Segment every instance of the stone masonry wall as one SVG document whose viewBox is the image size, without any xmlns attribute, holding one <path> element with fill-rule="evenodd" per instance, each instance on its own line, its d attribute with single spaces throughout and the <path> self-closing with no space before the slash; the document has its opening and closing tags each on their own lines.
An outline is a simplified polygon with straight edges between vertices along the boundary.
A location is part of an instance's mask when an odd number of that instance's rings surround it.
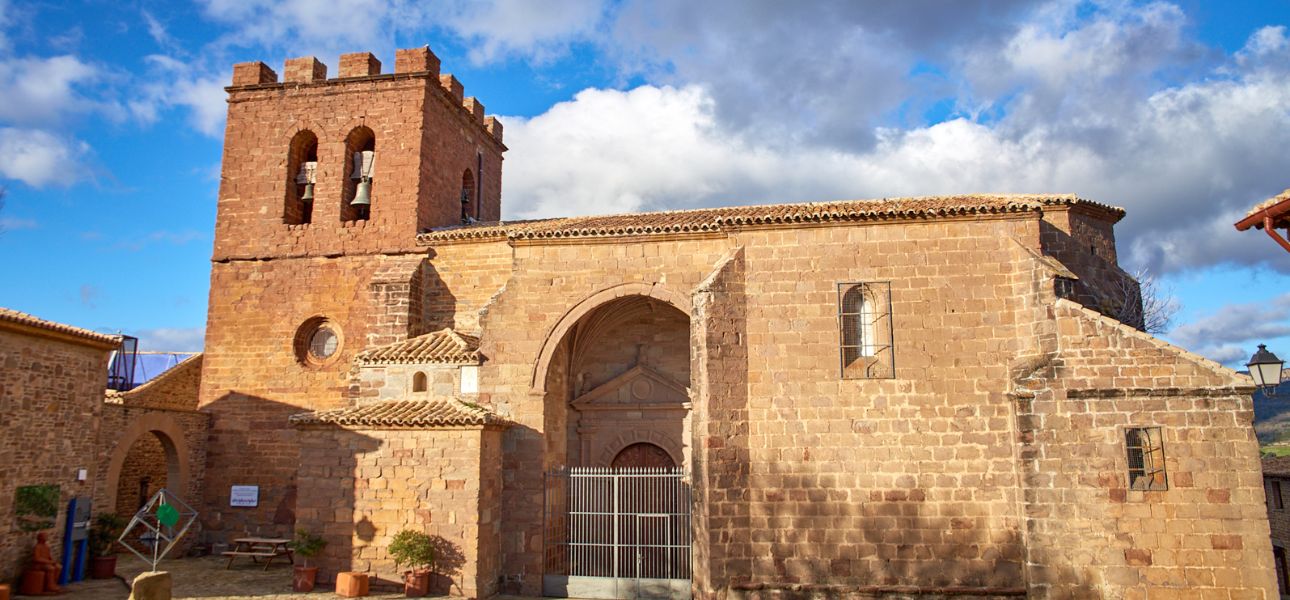
<svg viewBox="0 0 1290 600">
<path fill-rule="evenodd" d="M 350 406 L 352 357 L 366 348 L 376 323 L 373 314 L 384 309 L 370 303 L 370 284 L 376 276 L 389 280 L 394 270 L 411 278 L 424 258 L 416 255 L 310 258 L 214 263 L 200 399 L 201 410 L 212 414 L 203 520 L 214 542 L 254 533 L 288 535 L 294 522 L 295 472 L 298 461 L 295 432 L 286 419 L 293 413 Z M 300 360 L 296 343 L 307 320 L 320 317 L 328 319 L 340 338 L 335 355 L 320 364 Z M 229 508 L 228 497 L 231 485 L 259 485 L 260 501 L 258 508 Z"/>
<path fill-rule="evenodd" d="M 748 359 L 746 341 L 746 311 L 744 257 L 742 249 L 738 249 L 718 265 L 709 277 L 697 287 L 694 295 L 692 388 L 693 401 L 691 423 L 693 463 L 691 477 L 694 501 L 693 527 L 694 587 L 701 597 L 709 597 L 732 581 L 746 581 L 751 572 L 751 526 L 746 495 L 750 467 L 749 434 L 747 422 Z"/>
<path fill-rule="evenodd" d="M 0 422 L 5 433 L 0 438 L 0 580 L 12 581 L 28 561 L 37 534 L 17 529 L 14 509 L 15 491 L 19 486 L 56 485 L 60 488 L 59 512 L 55 526 L 45 530 L 55 557 L 61 558 L 62 532 L 67 502 L 74 496 L 93 497 L 97 471 L 95 437 L 98 431 L 107 373 L 108 349 L 0 328 Z M 77 481 L 77 469 L 88 470 L 88 479 Z"/>
<path fill-rule="evenodd" d="M 161 442 L 154 434 L 140 438 L 131 445 L 126 455 L 124 464 L 116 485 L 116 500 L 115 507 L 100 507 L 110 509 L 118 515 L 128 519 L 158 490 L 167 486 L 167 454 Z M 144 478 L 148 478 L 148 484 L 144 493 L 140 495 L 140 484 Z"/>
<path fill-rule="evenodd" d="M 324 580 L 333 580 L 339 570 L 371 571 L 386 587 L 402 580 L 386 550 L 393 536 L 402 529 L 422 531 L 435 536 L 439 557 L 432 586 L 437 593 L 473 598 L 492 596 L 497 583 L 495 541 L 500 523 L 500 432 L 476 429 L 403 430 L 352 430 L 316 427 L 301 429 L 300 496 L 297 525 L 320 534 L 329 542 L 318 562 Z M 481 556 L 481 550 L 489 551 L 490 556 Z"/>
<path fill-rule="evenodd" d="M 1276 598 L 1257 444 L 1253 438 L 1251 400 L 1246 381 L 1216 364 L 1173 347 L 1063 299 L 1055 307 L 1058 347 L 1048 373 L 1039 378 L 1049 384 L 1019 398 L 1018 416 L 1024 477 L 1030 586 L 1039 597 L 1185 598 L 1202 597 Z M 1129 486 L 1124 429 L 1141 425 L 1163 428 L 1167 491 L 1138 491 Z"/>
</svg>

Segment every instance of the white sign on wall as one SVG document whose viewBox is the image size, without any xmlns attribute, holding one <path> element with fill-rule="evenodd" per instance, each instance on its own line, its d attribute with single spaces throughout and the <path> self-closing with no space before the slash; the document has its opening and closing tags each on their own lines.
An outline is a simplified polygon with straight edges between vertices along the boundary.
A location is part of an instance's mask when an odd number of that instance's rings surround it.
<svg viewBox="0 0 1290 600">
<path fill-rule="evenodd" d="M 235 507 L 258 507 L 258 486 L 242 485 L 231 486 L 230 497 L 230 506 Z"/>
</svg>

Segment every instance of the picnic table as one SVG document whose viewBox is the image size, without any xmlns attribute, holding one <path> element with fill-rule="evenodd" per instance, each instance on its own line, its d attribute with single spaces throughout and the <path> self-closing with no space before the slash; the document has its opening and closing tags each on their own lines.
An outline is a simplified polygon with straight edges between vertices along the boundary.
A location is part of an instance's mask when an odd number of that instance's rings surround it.
<svg viewBox="0 0 1290 600">
<path fill-rule="evenodd" d="M 222 555 L 230 557 L 226 569 L 230 568 L 237 557 L 242 556 L 249 556 L 257 565 L 260 558 L 267 558 L 263 567 L 266 571 L 275 558 L 282 556 L 287 557 L 290 563 L 294 564 L 293 554 L 289 546 L 291 539 L 279 538 L 246 537 L 233 540 L 235 547 L 229 551 L 222 552 Z"/>
</svg>

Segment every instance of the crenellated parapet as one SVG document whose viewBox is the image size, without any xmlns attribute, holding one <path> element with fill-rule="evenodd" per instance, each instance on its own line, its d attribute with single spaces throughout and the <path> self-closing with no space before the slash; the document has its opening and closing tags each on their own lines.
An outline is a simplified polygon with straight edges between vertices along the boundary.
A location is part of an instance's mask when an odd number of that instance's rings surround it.
<svg viewBox="0 0 1290 600">
<path fill-rule="evenodd" d="M 382 62 L 369 52 L 341 54 L 339 68 L 335 77 L 328 78 L 328 66 L 311 55 L 285 60 L 281 82 L 275 71 L 265 63 L 258 61 L 235 64 L 229 92 L 245 88 L 255 88 L 346 84 L 366 80 L 377 80 L 404 77 L 438 78 L 439 86 L 452 102 L 473 122 L 481 127 L 497 142 L 502 142 L 502 127 L 496 116 L 486 116 L 484 104 L 474 97 L 466 97 L 463 84 L 452 74 L 440 73 L 440 59 L 427 47 L 396 50 L 394 72 L 382 74 Z"/>
</svg>

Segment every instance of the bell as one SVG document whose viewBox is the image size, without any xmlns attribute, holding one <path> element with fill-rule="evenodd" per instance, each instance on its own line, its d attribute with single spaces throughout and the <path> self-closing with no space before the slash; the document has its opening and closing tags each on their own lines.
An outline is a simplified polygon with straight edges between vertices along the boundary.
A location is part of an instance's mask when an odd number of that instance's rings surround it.
<svg viewBox="0 0 1290 600">
<path fill-rule="evenodd" d="M 306 183 L 302 194 L 300 198 L 301 202 L 310 203 L 314 200 L 314 183 Z"/>
<path fill-rule="evenodd" d="M 371 179 L 365 177 L 358 183 L 355 198 L 349 203 L 353 206 L 370 206 L 371 202 L 370 196 L 371 186 Z"/>
</svg>

